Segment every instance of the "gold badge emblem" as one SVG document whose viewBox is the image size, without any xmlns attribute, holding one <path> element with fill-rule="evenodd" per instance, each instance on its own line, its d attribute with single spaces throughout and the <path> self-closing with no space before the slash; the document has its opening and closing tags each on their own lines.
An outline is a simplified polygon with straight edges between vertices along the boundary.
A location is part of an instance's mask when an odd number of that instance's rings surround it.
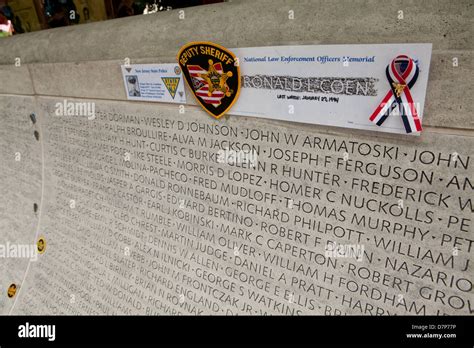
<svg viewBox="0 0 474 348">
<path fill-rule="evenodd" d="M 401 84 L 393 82 L 392 85 L 394 87 L 397 98 L 399 98 L 401 94 L 406 86 L 406 84 Z"/>
</svg>

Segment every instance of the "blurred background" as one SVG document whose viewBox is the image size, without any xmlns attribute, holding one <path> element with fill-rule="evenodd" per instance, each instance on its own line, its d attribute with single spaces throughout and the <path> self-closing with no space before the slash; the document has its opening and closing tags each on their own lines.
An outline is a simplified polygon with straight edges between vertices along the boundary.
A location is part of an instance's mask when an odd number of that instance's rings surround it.
<svg viewBox="0 0 474 348">
<path fill-rule="evenodd" d="M 0 0 L 0 37 L 22 34 L 22 33 L 71 25 L 76 25 L 91 22 L 100 21 L 123 17 L 148 14 L 163 11 L 194 6 L 204 5 L 213 3 L 224 2 L 224 0 Z"/>
</svg>

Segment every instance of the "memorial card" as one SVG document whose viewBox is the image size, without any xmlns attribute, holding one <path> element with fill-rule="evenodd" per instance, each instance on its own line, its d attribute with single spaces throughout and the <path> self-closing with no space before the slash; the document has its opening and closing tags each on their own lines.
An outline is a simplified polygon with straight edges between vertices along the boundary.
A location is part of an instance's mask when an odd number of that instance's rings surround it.
<svg viewBox="0 0 474 348">
<path fill-rule="evenodd" d="M 431 44 L 374 44 L 372 45 L 335 45 L 289 46 L 240 48 L 231 49 L 239 59 L 242 77 L 241 95 L 228 114 L 251 116 L 305 123 L 405 134 L 420 135 L 431 54 Z"/>
<path fill-rule="evenodd" d="M 138 65 L 121 65 L 126 94 L 128 100 L 176 103 L 186 103 L 186 97 L 184 87 L 184 82 L 182 76 L 182 72 L 180 68 L 177 64 L 142 64 Z"/>
</svg>

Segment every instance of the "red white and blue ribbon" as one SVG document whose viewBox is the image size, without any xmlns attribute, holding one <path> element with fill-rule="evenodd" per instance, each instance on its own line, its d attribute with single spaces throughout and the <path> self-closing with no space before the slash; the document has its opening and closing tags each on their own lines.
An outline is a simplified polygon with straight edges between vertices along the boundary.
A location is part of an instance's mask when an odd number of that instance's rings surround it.
<svg viewBox="0 0 474 348">
<path fill-rule="evenodd" d="M 414 86 L 419 74 L 419 69 L 417 65 L 412 59 L 405 55 L 399 55 L 386 67 L 386 75 L 390 85 L 390 90 L 386 95 L 370 117 L 370 120 L 380 127 L 390 114 L 398 105 L 400 113 L 405 129 L 407 133 L 418 132 L 422 130 L 421 122 L 418 115 L 410 90 Z"/>
</svg>

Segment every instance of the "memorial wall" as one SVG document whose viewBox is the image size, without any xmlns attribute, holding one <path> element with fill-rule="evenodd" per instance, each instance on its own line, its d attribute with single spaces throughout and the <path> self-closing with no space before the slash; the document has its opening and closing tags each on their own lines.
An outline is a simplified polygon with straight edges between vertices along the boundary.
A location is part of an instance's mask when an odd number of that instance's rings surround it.
<svg viewBox="0 0 474 348">
<path fill-rule="evenodd" d="M 0 41 L 0 244 L 4 247 L 0 265 L 0 314 L 278 315 L 472 315 L 474 310 L 473 221 L 474 125 L 472 100 L 472 4 L 468 1 L 439 3 L 431 0 L 387 2 L 382 10 L 371 1 L 300 1 L 238 1 L 186 9 L 182 19 L 176 11 L 27 34 Z M 433 47 L 421 136 L 415 136 L 297 123 L 229 114 L 215 120 L 196 104 L 187 89 L 187 105 L 128 101 L 122 80 L 121 67 L 127 59 L 133 64 L 175 63 L 179 48 L 190 41 L 212 41 L 233 48 L 290 45 L 405 43 L 433 43 Z M 42 252 L 29 258 L 7 255 L 12 246 L 30 246 L 35 249 L 40 238 L 44 242 Z M 229 152 L 251 154 L 251 161 L 232 161 Z M 68 115 L 66 111 L 71 104 L 84 110 L 82 117 Z M 16 286 L 14 296 L 6 296 L 12 284 Z M 203 18 L 219 31 L 202 25 Z"/>
</svg>

